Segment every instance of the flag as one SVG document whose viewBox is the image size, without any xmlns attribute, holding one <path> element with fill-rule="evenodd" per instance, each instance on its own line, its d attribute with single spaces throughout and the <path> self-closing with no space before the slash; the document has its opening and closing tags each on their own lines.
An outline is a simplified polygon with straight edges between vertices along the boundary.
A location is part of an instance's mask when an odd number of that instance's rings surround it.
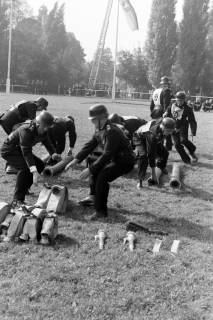
<svg viewBox="0 0 213 320">
<path fill-rule="evenodd" d="M 120 3 L 125 13 L 126 18 L 128 23 L 131 30 L 134 31 L 139 29 L 138 24 L 137 16 L 135 11 L 129 0 L 120 0 Z"/>
</svg>

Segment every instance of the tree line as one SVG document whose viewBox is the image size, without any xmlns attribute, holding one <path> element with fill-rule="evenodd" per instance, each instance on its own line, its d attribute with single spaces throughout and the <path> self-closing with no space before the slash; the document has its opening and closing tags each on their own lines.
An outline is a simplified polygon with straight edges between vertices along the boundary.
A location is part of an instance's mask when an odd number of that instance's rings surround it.
<svg viewBox="0 0 213 320">
<path fill-rule="evenodd" d="M 176 90 L 183 89 L 191 94 L 201 93 L 207 95 L 213 95 L 213 8 L 209 8 L 209 0 L 184 0 L 182 21 L 176 22 L 176 8 L 177 0 L 153 0 L 148 28 L 147 40 L 144 48 L 138 48 L 132 51 L 124 50 L 118 53 L 118 65 L 117 76 L 121 88 L 131 87 L 138 91 L 146 91 L 159 85 L 160 78 L 165 75 L 171 78 Z M 84 50 L 74 34 L 66 31 L 64 20 L 64 5 L 60 5 L 56 2 L 50 12 L 45 6 L 41 6 L 37 16 L 33 16 L 25 0 L 15 0 L 14 4 L 12 42 L 11 79 L 13 84 L 27 85 L 32 88 L 39 87 L 48 92 L 57 92 L 59 87 L 68 88 L 77 85 L 87 87 L 92 62 L 86 61 Z M 0 1 L 0 82 L 4 83 L 7 76 L 7 63 L 9 27 L 10 0 Z M 112 86 L 113 57 L 110 49 L 105 47 L 100 67 L 98 82 Z"/>
</svg>

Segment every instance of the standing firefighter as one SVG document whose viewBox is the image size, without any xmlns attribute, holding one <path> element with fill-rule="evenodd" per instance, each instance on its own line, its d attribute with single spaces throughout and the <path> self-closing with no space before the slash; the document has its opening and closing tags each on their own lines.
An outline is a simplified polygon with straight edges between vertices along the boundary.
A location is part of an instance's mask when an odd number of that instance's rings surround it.
<svg viewBox="0 0 213 320">
<path fill-rule="evenodd" d="M 198 159 L 195 153 L 196 147 L 188 138 L 188 128 L 190 124 L 191 133 L 192 137 L 196 135 L 197 127 L 197 122 L 196 122 L 193 110 L 190 106 L 187 105 L 185 92 L 177 92 L 176 97 L 176 101 L 169 109 L 168 107 L 167 115 L 175 120 L 176 124 L 176 129 L 172 136 L 174 145 L 182 160 L 186 163 L 197 162 Z M 184 148 L 185 146 L 189 152 L 189 156 Z"/>
<path fill-rule="evenodd" d="M 72 155 L 72 151 L 74 147 L 77 138 L 75 125 L 74 120 L 74 118 L 70 116 L 67 116 L 62 118 L 56 117 L 55 117 L 53 125 L 48 131 L 49 136 L 52 143 L 56 149 L 57 154 L 63 154 L 61 153 L 65 150 L 66 142 L 66 135 L 68 132 L 69 136 L 69 145 L 68 156 Z"/>
<path fill-rule="evenodd" d="M 168 77 L 165 76 L 161 78 L 160 87 L 153 92 L 153 94 L 150 106 L 151 116 L 152 118 L 152 113 L 155 107 L 159 106 L 160 105 L 163 107 L 162 112 L 166 112 L 167 109 L 171 103 L 172 95 L 172 93 L 170 87 L 170 82 Z"/>
<path fill-rule="evenodd" d="M 47 133 L 48 128 L 52 125 L 54 119 L 52 115 L 46 111 L 42 111 L 36 118 L 37 119 L 33 121 L 29 121 L 29 123 L 24 124 L 11 133 L 5 141 L 1 149 L 1 154 L 2 158 L 6 160 L 9 164 L 16 168 L 18 172 L 17 176 L 16 181 L 15 191 L 12 204 L 15 206 L 24 202 L 25 196 L 33 183 L 37 184 L 38 175 L 42 172 L 44 168 L 44 164 L 42 160 L 35 156 L 32 151 L 33 146 L 37 144 L 38 142 L 42 142 L 52 157 L 52 158 L 56 160 L 60 157 L 55 153 L 55 149 L 48 138 Z"/>
<path fill-rule="evenodd" d="M 91 220 L 107 217 L 108 214 L 107 209 L 107 201 L 109 190 L 109 182 L 113 181 L 117 178 L 131 171 L 134 165 L 134 155 L 129 143 L 122 130 L 121 130 L 115 125 L 111 124 L 108 118 L 108 112 L 105 106 L 100 104 L 98 104 L 91 107 L 89 111 L 89 118 L 95 126 L 95 133 L 92 138 L 81 150 L 75 157 L 73 161 L 67 166 L 67 168 L 81 162 L 86 159 L 99 145 L 102 152 L 98 158 L 92 163 L 81 173 L 80 177 L 84 179 L 91 176 L 90 183 L 90 191 L 94 198 L 95 213 L 91 216 Z"/>
<path fill-rule="evenodd" d="M 156 89 L 153 93 L 153 94 L 150 106 L 151 118 L 154 119 L 158 118 L 163 116 L 163 115 L 171 104 L 171 100 L 173 96 L 172 92 L 170 88 L 170 82 L 168 77 L 164 76 L 162 76 L 160 84 L 160 88 Z M 172 148 L 172 143 L 171 136 L 167 136 L 165 140 L 166 140 L 166 148 L 169 152 Z"/>
<path fill-rule="evenodd" d="M 149 164 L 151 168 L 151 179 L 154 185 L 159 183 L 156 174 L 156 167 L 160 169 L 164 174 L 166 171 L 166 167 L 169 153 L 164 146 L 164 138 L 169 135 L 171 135 L 175 128 L 175 121 L 170 118 L 165 118 L 162 120 L 153 120 L 145 125 L 140 127 L 136 132 L 134 136 L 134 143 L 136 147 L 136 151 L 138 158 L 138 182 L 137 187 L 138 189 L 142 188 L 146 173 L 148 165 Z"/>
</svg>

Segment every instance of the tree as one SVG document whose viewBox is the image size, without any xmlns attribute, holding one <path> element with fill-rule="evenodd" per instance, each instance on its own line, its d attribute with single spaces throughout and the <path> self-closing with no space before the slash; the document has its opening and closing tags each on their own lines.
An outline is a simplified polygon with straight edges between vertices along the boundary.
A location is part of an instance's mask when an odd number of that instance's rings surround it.
<svg viewBox="0 0 213 320">
<path fill-rule="evenodd" d="M 202 85 L 203 91 L 205 95 L 213 95 L 213 7 L 212 7 L 208 15 L 208 20 L 207 29 L 208 29 L 206 45 L 206 58 L 203 75 Z"/>
<path fill-rule="evenodd" d="M 141 48 L 140 48 L 133 50 L 133 54 L 129 51 L 121 51 L 119 54 L 119 60 L 118 77 L 126 82 L 127 85 L 129 85 L 133 86 L 136 90 L 136 91 L 140 91 L 147 90 L 150 85 L 149 86 L 148 75 L 148 67 L 146 59 L 141 50 Z"/>
<path fill-rule="evenodd" d="M 107 85 L 112 86 L 113 74 L 113 70 L 114 66 L 112 53 L 110 48 L 105 48 L 103 51 L 102 59 L 101 59 L 98 76 L 97 81 L 97 82 L 102 83 L 109 84 Z"/>
<path fill-rule="evenodd" d="M 180 24 L 179 41 L 178 49 L 177 54 L 177 61 L 174 70 L 174 77 L 177 85 L 183 89 L 192 93 L 200 92 L 202 89 L 202 85 L 206 60 L 206 46 L 207 32 L 208 10 L 208 4 L 209 0 L 185 0 L 183 10 L 183 19 Z"/>
<path fill-rule="evenodd" d="M 8 46 L 9 31 L 10 11 L 10 0 L 3 0 L 5 1 L 1 1 L 0 6 L 0 79 L 4 79 L 4 83 L 6 78 L 7 72 L 7 68 Z M 22 20 L 26 15 L 27 17 L 30 13 L 30 9 L 25 0 L 15 0 L 17 1 L 13 1 L 13 28 L 15 28 L 20 20 Z"/>
<path fill-rule="evenodd" d="M 148 69 L 149 79 L 151 83 L 155 86 L 159 85 L 160 79 L 162 76 L 167 75 L 167 76 L 171 75 L 171 71 L 176 59 L 177 33 L 177 28 L 175 20 L 175 10 L 176 0 L 153 0 L 150 19 L 149 22 L 148 39 L 146 45 L 146 55 L 148 63 Z"/>
</svg>

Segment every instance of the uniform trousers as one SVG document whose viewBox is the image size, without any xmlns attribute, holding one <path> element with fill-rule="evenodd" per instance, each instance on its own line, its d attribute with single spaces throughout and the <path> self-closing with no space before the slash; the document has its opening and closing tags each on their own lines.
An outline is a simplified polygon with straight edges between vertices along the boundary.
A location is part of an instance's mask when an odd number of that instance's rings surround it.
<svg viewBox="0 0 213 320">
<path fill-rule="evenodd" d="M 126 161 L 112 162 L 108 163 L 105 167 L 95 174 L 90 176 L 90 194 L 95 195 L 95 206 L 96 212 L 101 212 L 103 216 L 104 215 L 107 216 L 107 202 L 109 191 L 109 183 L 113 181 L 119 177 L 125 174 L 126 174 L 132 170 L 134 166 L 134 158 L 131 158 L 129 162 L 126 158 Z"/>
<path fill-rule="evenodd" d="M 143 143 L 139 146 L 136 147 L 138 168 L 138 180 L 144 180 L 146 175 L 147 168 L 149 163 L 149 159 L 147 149 L 146 143 L 144 140 Z M 162 170 L 164 170 L 166 167 L 168 159 L 169 153 L 162 143 L 158 143 L 156 147 L 156 166 Z"/>
<path fill-rule="evenodd" d="M 180 156 L 183 162 L 188 163 L 190 163 L 190 158 L 186 151 L 185 152 L 184 146 L 189 152 L 191 156 L 195 151 L 196 150 L 196 146 L 189 140 L 188 139 L 188 128 L 181 128 L 180 131 L 176 132 L 172 134 L 172 139 L 176 149 Z"/>
<path fill-rule="evenodd" d="M 1 153 L 2 158 L 6 160 L 7 161 L 9 165 L 13 166 L 14 168 L 18 170 L 14 194 L 14 200 L 24 201 L 27 192 L 30 188 L 33 183 L 33 175 L 30 171 L 29 167 L 28 167 L 26 162 L 19 147 L 14 148 L 13 150 L 7 151 L 7 146 L 5 143 L 2 148 Z M 44 165 L 43 161 L 34 155 L 33 154 L 34 161 L 38 172 L 41 173 L 44 169 Z"/>
</svg>

